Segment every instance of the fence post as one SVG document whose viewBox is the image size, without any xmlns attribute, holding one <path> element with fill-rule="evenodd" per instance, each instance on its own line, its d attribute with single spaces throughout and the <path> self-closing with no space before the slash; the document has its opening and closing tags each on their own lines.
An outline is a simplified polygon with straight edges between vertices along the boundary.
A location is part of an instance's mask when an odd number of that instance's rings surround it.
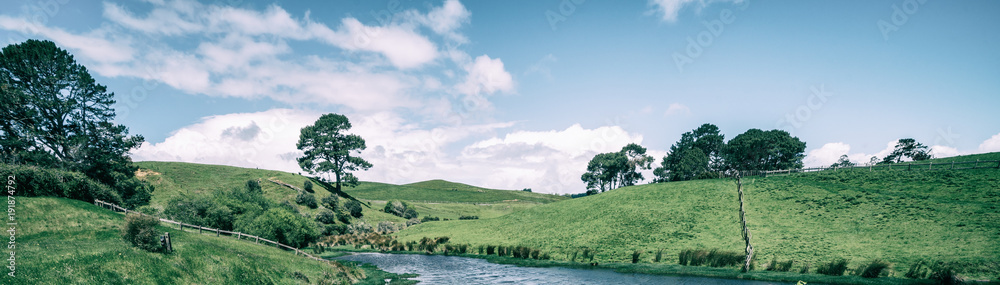
<svg viewBox="0 0 1000 285">
<path fill-rule="evenodd" d="M 953 161 L 952 164 L 951 169 L 954 169 L 955 165 L 955 161 Z"/>
<path fill-rule="evenodd" d="M 255 236 L 255 244 L 259 244 L 259 237 L 257 236 Z"/>
<path fill-rule="evenodd" d="M 932 169 L 933 162 L 929 162 L 929 170 L 933 170 Z"/>
<path fill-rule="evenodd" d="M 217 229 L 216 230 L 217 237 L 221 236 L 220 235 L 220 231 L 221 230 Z"/>
<path fill-rule="evenodd" d="M 974 169 L 978 168 L 979 159 L 978 158 L 973 168 Z"/>
<path fill-rule="evenodd" d="M 911 171 L 912 169 L 912 163 L 908 163 L 907 171 Z"/>
</svg>

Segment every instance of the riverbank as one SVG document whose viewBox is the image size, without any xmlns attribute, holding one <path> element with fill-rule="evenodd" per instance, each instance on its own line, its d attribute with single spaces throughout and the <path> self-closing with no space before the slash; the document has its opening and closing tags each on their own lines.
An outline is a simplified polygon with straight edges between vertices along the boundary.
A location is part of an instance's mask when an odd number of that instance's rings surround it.
<svg viewBox="0 0 1000 285">
<path fill-rule="evenodd" d="M 870 278 L 864 278 L 857 276 L 831 276 L 816 274 L 802 274 L 791 272 L 755 271 L 744 273 L 735 268 L 717 268 L 697 266 L 685 266 L 662 263 L 610 263 L 593 266 L 589 264 L 565 261 L 524 259 L 488 255 L 466 254 L 449 254 L 453 256 L 482 259 L 492 263 L 529 267 L 557 267 L 579 269 L 597 269 L 610 270 L 621 273 L 627 273 L 674 276 L 719 278 L 725 279 L 788 282 L 794 283 L 800 281 L 812 284 L 820 283 L 831 284 L 885 285 L 910 284 L 935 284 L 933 280 L 919 279 L 910 279 L 890 277 Z M 353 253 L 368 252 L 382 252 L 377 250 L 367 249 L 358 249 L 348 246 L 342 246 L 333 248 L 337 251 L 325 253 L 319 256 L 328 259 Z M 383 253 L 400 254 L 428 254 L 425 252 L 403 251 L 389 251 Z M 446 255 L 441 253 L 435 253 L 431 255 Z"/>
</svg>

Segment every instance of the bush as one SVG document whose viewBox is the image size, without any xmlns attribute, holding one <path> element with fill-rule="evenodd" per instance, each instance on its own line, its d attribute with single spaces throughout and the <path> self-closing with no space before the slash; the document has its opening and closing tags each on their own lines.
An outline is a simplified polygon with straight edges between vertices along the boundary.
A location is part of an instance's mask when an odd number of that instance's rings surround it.
<svg viewBox="0 0 1000 285">
<path fill-rule="evenodd" d="M 883 270 L 890 267 L 890 264 L 887 262 L 882 260 L 876 259 L 865 265 L 863 265 L 860 271 L 860 276 L 866 278 L 875 278 L 879 277 Z"/>
<path fill-rule="evenodd" d="M 631 258 L 632 263 L 638 263 L 641 253 L 639 250 L 634 250 L 632 254 L 632 260 Z"/>
<path fill-rule="evenodd" d="M 487 245 L 489 246 L 486 246 L 486 255 L 494 255 L 496 252 L 496 246 L 491 245 Z"/>
<path fill-rule="evenodd" d="M 350 221 L 351 217 L 349 214 L 342 211 L 337 211 L 336 214 L 338 221 L 339 221 L 345 224 L 350 224 Z"/>
<path fill-rule="evenodd" d="M 421 222 L 421 220 L 416 218 L 409 218 L 411 219 L 407 220 L 406 225 L 407 227 L 422 223 Z"/>
<path fill-rule="evenodd" d="M 479 219 L 479 217 L 477 216 L 469 216 L 461 215 L 459 218 L 459 220 L 472 220 Z"/>
<path fill-rule="evenodd" d="M 62 197 L 84 201 L 91 203 L 96 199 L 124 206 L 121 195 L 110 187 L 85 176 L 81 173 L 54 169 L 46 169 L 35 166 L 0 164 L 0 176 L 6 177 L 13 176 L 17 179 L 16 196 L 41 196 Z M 133 209 L 139 205 L 131 205 Z"/>
<path fill-rule="evenodd" d="M 322 198 L 321 201 L 323 206 L 330 210 L 335 212 L 339 210 L 339 199 L 334 193 L 330 195 Z"/>
<path fill-rule="evenodd" d="M 387 202 L 383 210 L 385 212 L 393 215 L 402 217 L 404 213 L 407 208 L 407 203 L 397 200 Z"/>
<path fill-rule="evenodd" d="M 356 200 L 349 200 L 343 204 L 346 210 L 350 213 L 350 215 L 356 218 L 360 218 L 363 216 L 362 211 L 362 207 L 361 203 Z"/>
<path fill-rule="evenodd" d="M 915 279 L 924 279 L 928 273 L 928 269 L 926 265 L 924 260 L 919 260 L 919 261 L 911 265 L 907 272 L 904 276 L 908 278 Z"/>
<path fill-rule="evenodd" d="M 308 180 L 307 179 L 304 183 L 304 189 L 305 191 L 310 193 L 314 193 L 313 186 L 312 182 Z"/>
<path fill-rule="evenodd" d="M 347 226 L 342 224 L 329 224 L 325 226 L 322 234 L 327 236 L 334 235 L 340 235 L 345 234 L 347 230 Z"/>
<path fill-rule="evenodd" d="M 246 189 L 247 189 L 251 192 L 255 192 L 262 193 L 262 189 L 260 183 L 256 180 L 251 179 L 246 182 Z"/>
<path fill-rule="evenodd" d="M 419 215 L 417 211 L 415 209 L 411 208 L 407 208 L 404 212 L 402 217 L 406 219 L 414 219 Z"/>
<path fill-rule="evenodd" d="M 296 214 L 281 208 L 270 208 L 262 214 L 251 219 L 241 220 L 241 224 L 237 226 L 238 230 L 249 234 L 276 241 L 297 248 L 302 248 L 315 241 L 321 233 L 314 222 L 305 217 Z"/>
<path fill-rule="evenodd" d="M 950 264 L 946 263 L 939 263 L 933 267 L 930 274 L 929 279 L 936 281 L 940 284 L 961 284 L 962 280 L 958 277 L 957 272 L 954 266 Z"/>
<path fill-rule="evenodd" d="M 321 223 L 328 224 L 335 224 L 337 220 L 337 218 L 336 213 L 327 209 L 321 209 L 318 213 L 315 219 L 319 222 Z"/>
<path fill-rule="evenodd" d="M 808 274 L 810 270 L 810 267 L 808 263 L 805 263 L 801 269 L 800 269 L 799 273 L 802 274 Z"/>
<path fill-rule="evenodd" d="M 214 201 L 208 197 L 199 195 L 190 197 L 177 197 L 169 201 L 165 207 L 164 214 L 171 219 L 190 224 L 207 227 L 216 228 L 228 231 L 234 229 L 234 216 L 232 210 L 228 207 Z"/>
<path fill-rule="evenodd" d="M 299 192 L 296 197 L 296 202 L 297 204 L 306 206 L 312 209 L 314 209 L 318 207 L 315 197 L 313 194 L 307 193 L 303 191 L 304 192 Z"/>
<path fill-rule="evenodd" d="M 847 268 L 847 259 L 839 259 L 831 262 L 822 264 L 817 267 L 816 272 L 820 274 L 835 276 L 841 276 Z"/>
<path fill-rule="evenodd" d="M 156 218 L 139 214 L 128 214 L 125 219 L 126 224 L 121 233 L 124 240 L 141 249 L 152 252 L 157 252 L 161 250 L 161 245 L 159 239 L 160 233 L 156 228 L 159 224 L 159 220 Z"/>
<path fill-rule="evenodd" d="M 349 234 L 366 234 L 374 232 L 374 229 L 369 225 L 365 223 L 361 222 L 362 223 L 352 224 L 347 226 L 346 233 Z"/>
<path fill-rule="evenodd" d="M 421 219 L 421 222 L 438 221 L 440 221 L 440 218 L 431 216 L 426 216 Z"/>
<path fill-rule="evenodd" d="M 377 228 L 377 232 L 384 234 L 392 233 L 397 231 L 399 230 L 396 224 L 393 223 L 388 221 L 382 221 L 378 223 Z"/>
</svg>

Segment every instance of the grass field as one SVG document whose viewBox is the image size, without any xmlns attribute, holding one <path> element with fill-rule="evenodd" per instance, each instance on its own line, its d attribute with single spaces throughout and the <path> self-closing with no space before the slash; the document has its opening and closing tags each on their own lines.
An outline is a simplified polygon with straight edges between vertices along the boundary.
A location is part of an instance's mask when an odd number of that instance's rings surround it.
<svg viewBox="0 0 1000 285">
<path fill-rule="evenodd" d="M 12 279 L 5 277 L 3 284 L 303 284 L 307 283 L 294 277 L 297 271 L 307 277 L 311 284 L 321 280 L 325 272 L 336 272 L 332 266 L 271 247 L 258 245 L 250 242 L 180 231 L 174 228 L 159 227 L 161 231 L 170 231 L 175 252 L 171 254 L 151 253 L 140 250 L 123 241 L 119 232 L 124 223 L 123 216 L 85 202 L 60 198 L 40 197 L 18 197 L 17 209 L 18 214 L 17 255 L 17 277 Z M 385 278 L 398 278 L 394 275 L 368 268 L 364 272 L 370 277 L 361 284 L 381 284 Z"/>
<path fill-rule="evenodd" d="M 759 263 L 763 264 L 773 258 L 795 260 L 795 271 L 805 263 L 815 268 L 817 264 L 840 258 L 849 259 L 851 268 L 875 259 L 884 259 L 894 264 L 894 274 L 898 276 L 919 259 L 956 263 L 963 275 L 977 279 L 995 279 L 1000 277 L 1000 170 L 869 171 L 858 169 L 849 171 L 833 171 L 745 179 L 747 217 Z M 743 243 L 740 232 L 735 184 L 732 180 L 717 179 L 644 185 L 623 188 L 592 196 L 543 205 L 495 218 L 470 221 L 450 221 L 417 225 L 396 234 L 402 241 L 417 240 L 423 237 L 450 236 L 453 243 L 532 246 L 551 252 L 554 258 L 567 259 L 571 253 L 585 247 L 598 250 L 596 260 L 602 262 L 627 262 L 633 249 L 643 251 L 641 261 L 651 262 L 656 249 L 665 249 L 666 262 L 676 262 L 679 250 L 704 248 L 742 251 Z M 991 157 L 996 153 L 972 157 Z"/>
<path fill-rule="evenodd" d="M 428 216 L 451 219 L 457 219 L 460 215 L 477 216 L 483 218 L 496 217 L 538 205 L 568 199 L 561 196 L 517 191 L 488 189 L 440 180 L 434 180 L 404 185 L 397 185 L 373 182 L 362 182 L 356 187 L 343 189 L 345 193 L 369 204 L 364 210 L 362 220 L 372 225 L 381 221 L 404 222 L 404 219 L 380 211 L 388 200 L 403 200 L 415 207 L 421 217 Z M 278 171 L 254 169 L 226 166 L 173 162 L 138 162 L 142 179 L 151 183 L 155 188 L 151 205 L 162 209 L 164 204 L 177 196 L 199 194 L 235 187 L 242 187 L 247 180 L 260 179 L 263 192 L 267 198 L 277 202 L 288 201 L 294 205 L 295 190 L 266 181 L 271 178 L 301 188 L 309 178 L 301 175 Z M 315 183 L 313 188 L 317 199 L 328 196 L 330 192 Z M 317 209 L 310 209 L 304 206 L 298 206 L 300 212 L 314 215 Z"/>
</svg>

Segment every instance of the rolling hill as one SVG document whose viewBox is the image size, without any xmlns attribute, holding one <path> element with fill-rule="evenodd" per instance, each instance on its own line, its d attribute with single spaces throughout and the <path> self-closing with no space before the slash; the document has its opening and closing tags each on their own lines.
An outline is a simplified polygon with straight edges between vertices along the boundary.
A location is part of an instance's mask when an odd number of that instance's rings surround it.
<svg viewBox="0 0 1000 285">
<path fill-rule="evenodd" d="M 47 197 L 18 197 L 17 212 L 26 214 L 18 215 L 17 252 L 17 275 L 12 284 L 305 284 L 305 280 L 294 277 L 299 273 L 314 283 L 322 280 L 327 272 L 336 277 L 339 272 L 334 267 L 272 247 L 257 245 L 251 242 L 181 231 L 175 228 L 159 227 L 160 231 L 170 231 L 175 252 L 170 254 L 152 253 L 135 248 L 123 240 L 118 232 L 124 224 L 124 216 L 82 201 Z M 380 285 L 384 277 L 376 270 L 364 270 Z M 337 277 L 329 281 L 337 284 L 347 280 Z"/>
<path fill-rule="evenodd" d="M 849 259 L 851 268 L 877 258 L 893 263 L 898 276 L 919 260 L 947 262 L 957 265 L 964 276 L 993 279 L 1000 277 L 1000 169 L 900 171 L 859 169 L 749 178 L 744 179 L 747 207 L 747 217 L 758 259 L 762 263 L 773 258 L 795 261 L 796 270 L 807 263 L 815 268 L 818 264 L 840 258 Z M 718 249 L 743 251 L 735 183 L 727 178 L 641 185 L 623 188 L 592 196 L 543 205 L 495 218 L 469 221 L 451 221 L 420 224 L 397 233 L 397 237 L 404 242 L 427 237 L 450 236 L 453 243 L 468 243 L 474 245 L 525 245 L 551 252 L 556 259 L 564 259 L 584 247 L 597 250 L 596 260 L 603 262 L 626 262 L 633 250 L 644 251 L 643 261 L 651 262 L 654 251 L 664 248 L 667 262 L 676 262 L 678 252 L 685 249 Z M 937 160 L 941 162 L 996 159 L 1000 154 L 989 154 Z"/>
<path fill-rule="evenodd" d="M 500 216 L 546 203 L 568 199 L 561 196 L 520 191 L 488 189 L 440 180 L 434 180 L 404 185 L 397 185 L 373 182 L 362 182 L 356 187 L 342 189 L 346 194 L 367 203 L 370 207 L 365 207 L 363 221 L 373 224 L 383 221 L 404 222 L 404 219 L 381 212 L 386 201 L 403 200 L 412 206 L 423 216 L 432 216 L 450 219 L 456 219 L 463 215 L 474 215 L 483 218 Z M 261 184 L 265 197 L 277 202 L 288 201 L 293 204 L 297 191 L 268 181 L 275 180 L 301 188 L 310 177 L 286 172 L 225 166 L 176 162 L 137 162 L 140 178 L 152 184 L 155 188 L 151 205 L 162 209 L 163 205 L 172 198 L 182 195 L 209 193 L 217 190 L 243 186 L 247 180 L 261 179 Z M 314 189 L 317 199 L 330 195 L 330 191 L 316 183 Z M 310 209 L 304 206 L 298 206 L 300 212 L 314 215 L 317 209 Z"/>
</svg>

